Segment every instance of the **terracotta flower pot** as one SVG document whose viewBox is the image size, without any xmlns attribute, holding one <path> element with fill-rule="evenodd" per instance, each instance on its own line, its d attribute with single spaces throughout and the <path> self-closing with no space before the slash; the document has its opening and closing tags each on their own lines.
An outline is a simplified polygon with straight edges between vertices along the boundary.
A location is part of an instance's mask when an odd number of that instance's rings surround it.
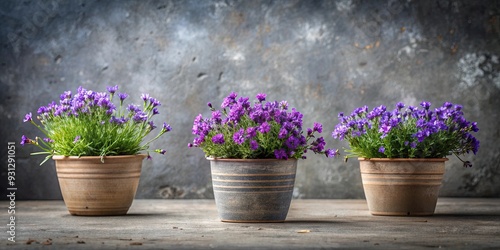
<svg viewBox="0 0 500 250">
<path fill-rule="evenodd" d="M 420 159 L 394 158 L 370 158 L 372 159 L 359 158 L 361 175 L 365 194 L 369 210 L 374 215 L 411 216 L 420 216 L 433 215 L 434 213 L 443 176 L 445 169 L 445 162 L 447 158 Z"/>
<path fill-rule="evenodd" d="M 133 201 L 138 185 L 141 172 L 142 161 L 147 155 L 128 155 L 124 156 L 109 156 L 104 158 L 103 164 L 99 156 L 84 156 L 79 158 L 75 156 L 66 157 L 64 156 L 54 156 L 57 174 L 63 198 L 67 208 L 72 215 L 87 215 L 91 216 L 114 215 L 123 215 L 127 213 Z"/>
<path fill-rule="evenodd" d="M 207 158 L 211 164 L 211 171 L 215 200 L 221 222 L 283 222 L 287 215 L 292 197 L 295 179 L 297 163 L 296 159 L 283 160 L 273 159 L 221 159 Z"/>
</svg>

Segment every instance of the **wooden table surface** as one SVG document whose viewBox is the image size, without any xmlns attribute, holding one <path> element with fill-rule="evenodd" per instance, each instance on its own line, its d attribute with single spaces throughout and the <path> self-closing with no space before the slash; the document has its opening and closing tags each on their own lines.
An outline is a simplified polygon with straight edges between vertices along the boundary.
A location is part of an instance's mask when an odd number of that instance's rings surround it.
<svg viewBox="0 0 500 250">
<path fill-rule="evenodd" d="M 62 201 L 16 201 L 16 214 L 15 243 L 8 241 L 9 234 L 4 230 L 4 239 L 0 248 L 17 249 L 200 249 L 297 249 L 342 248 L 413 249 L 417 248 L 480 249 L 500 249 L 500 198 L 439 198 L 435 215 L 426 217 L 395 217 L 373 216 L 368 212 L 365 200 L 293 200 L 286 222 L 282 223 L 224 223 L 219 221 L 214 200 L 135 200 L 127 216 L 101 217 L 91 217 L 71 216 L 67 211 Z M 6 208 L 2 220 L 4 225 L 10 221 Z M 1 202 L 3 208 L 10 206 L 6 200 Z"/>
</svg>

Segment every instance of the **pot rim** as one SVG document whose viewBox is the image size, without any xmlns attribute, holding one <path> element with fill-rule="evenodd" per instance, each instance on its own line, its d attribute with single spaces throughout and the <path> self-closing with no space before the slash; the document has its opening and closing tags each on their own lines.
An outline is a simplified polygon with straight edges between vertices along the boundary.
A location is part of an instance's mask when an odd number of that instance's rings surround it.
<svg viewBox="0 0 500 250">
<path fill-rule="evenodd" d="M 250 159 L 232 158 L 226 158 L 210 157 L 206 157 L 207 160 L 212 161 L 218 161 L 237 162 L 248 162 L 250 161 L 255 162 L 259 162 L 278 161 L 297 161 L 297 159 L 291 158 L 287 159 L 287 160 L 271 158 L 265 159 Z"/>
<path fill-rule="evenodd" d="M 53 155 L 52 158 L 54 160 L 66 160 L 85 159 L 101 159 L 101 156 L 71 156 L 57 155 Z M 102 158 L 107 159 L 118 159 L 131 158 L 135 158 L 139 157 L 144 159 L 145 158 L 147 157 L 147 154 L 136 154 L 134 155 L 123 155 L 105 156 Z"/>
<path fill-rule="evenodd" d="M 370 161 L 389 162 L 401 162 L 405 161 L 406 162 L 410 161 L 417 162 L 444 162 L 450 160 L 447 158 L 369 158 L 359 157 L 358 160 L 361 161 Z"/>
</svg>

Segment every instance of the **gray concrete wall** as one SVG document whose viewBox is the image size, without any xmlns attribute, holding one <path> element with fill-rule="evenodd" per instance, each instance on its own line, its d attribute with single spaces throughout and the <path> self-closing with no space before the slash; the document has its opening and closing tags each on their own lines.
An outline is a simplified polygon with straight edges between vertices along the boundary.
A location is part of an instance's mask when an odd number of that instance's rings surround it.
<svg viewBox="0 0 500 250">
<path fill-rule="evenodd" d="M 346 147 L 345 143 L 335 142 L 329 135 L 337 121 L 337 112 L 349 112 L 361 105 L 392 105 L 399 101 L 414 105 L 423 100 L 431 101 L 436 106 L 448 101 L 464 105 L 467 119 L 478 122 L 480 130 L 477 136 L 482 143 L 478 155 L 465 157 L 473 162 L 474 168 L 465 169 L 455 157 L 450 157 L 441 192 L 441 196 L 500 196 L 499 108 L 500 104 L 500 1 L 350 1 L 195 1 L 64 1 L 60 0 L 32 1 L 2 0 L 0 4 L 0 69 L 1 199 L 6 191 L 6 148 L 9 141 L 19 142 L 21 134 L 35 135 L 35 128 L 21 122 L 24 115 L 55 99 L 65 90 L 75 90 L 79 85 L 104 92 L 106 85 L 117 84 L 138 101 L 140 93 L 150 93 L 162 102 L 160 120 L 167 120 L 175 130 L 154 145 L 164 147 L 168 152 L 167 157 L 155 156 L 153 161 L 145 161 L 137 198 L 213 198 L 209 165 L 200 149 L 189 149 L 185 146 L 192 140 L 191 129 L 192 121 L 197 114 L 209 114 L 206 103 L 210 101 L 218 105 L 231 90 L 250 97 L 260 92 L 267 92 L 268 99 L 285 100 L 305 114 L 306 126 L 311 126 L 313 121 L 323 122 L 327 141 L 332 147 Z M 308 159 L 299 161 L 295 198 L 363 198 L 363 194 L 357 160 L 346 162 L 310 155 Z M 28 156 L 35 148 L 18 146 L 16 150 L 18 199 L 56 199 L 60 197 L 53 161 L 40 167 L 41 158 Z"/>
</svg>

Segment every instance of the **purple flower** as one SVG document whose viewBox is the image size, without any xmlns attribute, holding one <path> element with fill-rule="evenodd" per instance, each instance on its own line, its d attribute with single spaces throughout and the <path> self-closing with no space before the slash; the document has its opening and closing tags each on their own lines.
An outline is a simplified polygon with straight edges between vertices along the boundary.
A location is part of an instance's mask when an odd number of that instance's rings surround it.
<svg viewBox="0 0 500 250">
<path fill-rule="evenodd" d="M 246 133 L 248 137 L 249 138 L 254 138 L 256 136 L 257 128 L 255 127 L 249 127 L 246 129 Z"/>
<path fill-rule="evenodd" d="M 295 150 L 299 145 L 300 141 L 295 137 L 292 136 L 290 137 L 285 141 L 285 145 L 291 150 Z"/>
<path fill-rule="evenodd" d="M 31 123 L 32 119 L 32 113 L 31 112 L 27 114 L 26 113 L 24 120 L 23 118 L 23 122 L 27 122 L 30 121 Z"/>
<path fill-rule="evenodd" d="M 419 104 L 426 110 L 428 110 L 430 108 L 431 104 L 432 103 L 423 101 Z"/>
<path fill-rule="evenodd" d="M 160 106 L 161 104 L 157 99 L 150 97 L 150 102 L 154 108 L 155 107 Z"/>
<path fill-rule="evenodd" d="M 224 136 L 223 134 L 218 134 L 212 137 L 212 142 L 216 144 L 223 144 L 225 143 Z"/>
<path fill-rule="evenodd" d="M 141 112 L 141 110 L 137 105 L 129 104 L 127 108 L 127 110 L 133 113 Z"/>
<path fill-rule="evenodd" d="M 23 134 L 20 142 L 20 143 L 23 147 L 26 143 L 27 144 L 31 143 L 31 140 L 24 135 Z"/>
<path fill-rule="evenodd" d="M 314 122 L 313 130 L 319 133 L 322 133 L 322 124 L 320 123 Z"/>
<path fill-rule="evenodd" d="M 60 95 L 60 99 L 61 101 L 71 99 L 71 91 L 64 91 L 66 92 L 62 92 L 64 93 Z"/>
<path fill-rule="evenodd" d="M 256 99 L 257 98 L 259 102 L 261 102 L 265 101 L 266 97 L 266 94 L 264 93 L 260 93 L 256 95 Z"/>
<path fill-rule="evenodd" d="M 166 153 L 166 150 L 162 149 L 158 152 L 163 155 Z"/>
<path fill-rule="evenodd" d="M 233 92 L 231 92 L 230 95 L 229 95 L 226 97 L 221 105 L 221 108 L 224 108 L 232 106 L 232 105 L 237 102 L 235 100 L 237 96 L 237 93 Z"/>
<path fill-rule="evenodd" d="M 381 146 L 380 147 L 378 150 L 378 152 L 383 153 L 385 152 L 385 147 Z"/>
<path fill-rule="evenodd" d="M 286 101 L 282 101 L 279 103 L 279 107 L 283 110 L 287 110 L 288 108 L 288 102 Z"/>
<path fill-rule="evenodd" d="M 157 108 L 153 108 L 152 110 L 154 116 L 155 115 L 159 114 L 159 112 Z"/>
<path fill-rule="evenodd" d="M 107 87 L 108 92 L 112 94 L 114 94 L 118 89 L 118 85 L 113 86 L 115 87 L 111 86 Z"/>
<path fill-rule="evenodd" d="M 286 128 L 282 127 L 279 132 L 278 137 L 280 139 L 281 139 L 285 138 L 288 134 L 288 132 Z"/>
<path fill-rule="evenodd" d="M 214 123 L 219 124 L 220 124 L 222 120 L 222 116 L 220 111 L 218 110 L 214 111 L 212 113 L 212 118 L 214 122 Z"/>
<path fill-rule="evenodd" d="M 123 102 L 128 96 L 128 94 L 124 93 L 119 93 L 118 95 L 119 97 L 121 102 Z"/>
<path fill-rule="evenodd" d="M 328 148 L 330 149 L 325 150 L 325 155 L 329 158 L 333 158 L 337 156 L 338 154 L 338 150 L 332 149 Z"/>
<path fill-rule="evenodd" d="M 167 132 L 171 131 L 172 129 L 170 125 L 165 122 L 164 121 L 162 129 Z"/>
<path fill-rule="evenodd" d="M 245 132 L 243 128 L 239 130 L 240 131 L 235 132 L 233 136 L 233 140 L 236 144 L 240 145 L 245 141 L 244 132 Z"/>
<path fill-rule="evenodd" d="M 250 142 L 250 146 L 251 150 L 257 150 L 259 146 L 258 144 L 255 140 L 251 140 Z"/>
<path fill-rule="evenodd" d="M 150 99 L 150 95 L 148 94 L 144 94 L 144 92 L 141 96 L 141 99 L 145 101 L 145 102 L 149 100 Z"/>
<path fill-rule="evenodd" d="M 471 130 L 474 132 L 478 132 L 479 130 L 479 128 L 477 126 L 477 122 L 473 122 L 471 125 Z"/>
<path fill-rule="evenodd" d="M 285 150 L 283 149 L 276 149 L 274 152 L 276 160 L 277 159 L 282 159 L 287 160 L 288 158 L 288 156 Z"/>
<path fill-rule="evenodd" d="M 263 134 L 264 134 L 269 132 L 271 128 L 269 124 L 266 122 L 264 122 L 259 126 L 258 131 Z"/>
<path fill-rule="evenodd" d="M 245 114 L 245 110 L 244 110 L 243 106 L 239 105 L 233 105 L 230 110 L 228 117 L 231 121 L 238 122 L 240 121 L 241 117 Z"/>
<path fill-rule="evenodd" d="M 147 121 L 148 117 L 144 112 L 140 111 L 136 113 L 135 113 L 132 119 L 136 122 L 139 123 L 146 121 Z"/>
<path fill-rule="evenodd" d="M 237 103 L 243 108 L 246 109 L 250 107 L 250 105 L 249 98 L 247 97 L 241 97 L 239 98 Z"/>
<path fill-rule="evenodd" d="M 318 153 L 322 152 L 324 149 L 325 144 L 326 146 L 326 142 L 325 142 L 323 137 L 319 137 L 312 144 L 311 142 L 311 147 L 310 147 L 313 152 Z"/>
<path fill-rule="evenodd" d="M 81 138 L 79 135 L 75 137 L 73 143 L 76 143 L 81 140 L 79 139 Z"/>
</svg>

